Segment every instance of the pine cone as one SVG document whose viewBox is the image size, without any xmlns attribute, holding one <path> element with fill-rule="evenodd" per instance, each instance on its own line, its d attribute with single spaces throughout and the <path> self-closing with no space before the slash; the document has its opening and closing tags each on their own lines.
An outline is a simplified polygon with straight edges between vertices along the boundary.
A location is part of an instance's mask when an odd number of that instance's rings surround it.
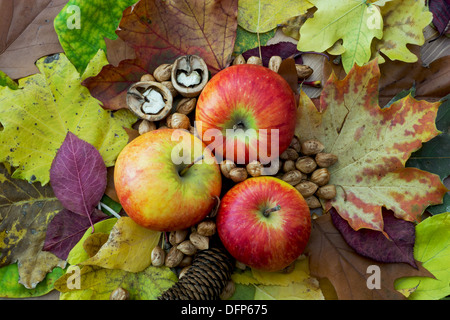
<svg viewBox="0 0 450 320">
<path fill-rule="evenodd" d="M 233 269 L 233 265 L 231 259 L 224 250 L 216 248 L 199 251 L 196 255 L 191 266 L 186 273 L 176 284 L 161 295 L 157 300 L 217 300 L 226 284 L 230 280 Z"/>
</svg>

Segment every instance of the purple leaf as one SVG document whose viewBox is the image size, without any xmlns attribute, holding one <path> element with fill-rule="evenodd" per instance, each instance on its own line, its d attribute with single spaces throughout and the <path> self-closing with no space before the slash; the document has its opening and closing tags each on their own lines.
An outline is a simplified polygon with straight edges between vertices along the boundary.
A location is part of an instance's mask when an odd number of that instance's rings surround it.
<svg viewBox="0 0 450 320">
<path fill-rule="evenodd" d="M 80 139 L 72 133 L 68 132 L 64 141 L 57 153 L 53 161 L 50 171 L 50 183 L 56 196 L 67 210 L 86 216 L 91 220 L 90 216 L 95 207 L 101 199 L 106 189 L 107 177 L 107 172 L 105 164 L 98 150 L 90 144 Z"/>
<path fill-rule="evenodd" d="M 415 225 L 411 222 L 395 218 L 392 211 L 383 208 L 384 232 L 389 236 L 389 240 L 382 232 L 368 229 L 361 229 L 357 231 L 351 228 L 347 221 L 340 216 L 333 207 L 330 211 L 333 223 L 339 231 L 349 246 L 351 247 L 359 254 L 377 261 L 387 263 L 406 263 L 417 269 L 418 268 L 414 259 Z"/>
<path fill-rule="evenodd" d="M 71 250 L 79 241 L 91 225 L 90 220 L 84 215 L 77 214 L 66 209 L 64 209 L 57 214 L 55 216 L 49 224 L 47 228 L 43 251 L 50 251 L 58 257 L 63 260 L 67 259 L 68 255 Z M 91 216 L 92 222 L 95 223 L 110 217 L 99 210 L 94 209 Z"/>
<path fill-rule="evenodd" d="M 261 46 L 261 53 L 263 65 L 264 66 L 268 67 L 269 60 L 273 56 L 280 56 L 283 60 L 290 57 L 295 58 L 295 62 L 298 64 L 302 64 L 303 62 L 301 55 L 301 52 L 297 50 L 297 45 L 293 43 L 289 42 L 278 42 L 280 43 L 265 46 Z M 260 56 L 258 47 L 252 49 L 245 51 L 247 52 L 242 53 L 243 57 L 247 60 L 250 56 Z"/>
<path fill-rule="evenodd" d="M 450 0 L 429 0 L 428 5 L 429 3 L 429 9 L 433 14 L 433 18 L 432 22 L 433 24 L 439 32 L 440 35 L 445 34 L 450 32 Z"/>
</svg>

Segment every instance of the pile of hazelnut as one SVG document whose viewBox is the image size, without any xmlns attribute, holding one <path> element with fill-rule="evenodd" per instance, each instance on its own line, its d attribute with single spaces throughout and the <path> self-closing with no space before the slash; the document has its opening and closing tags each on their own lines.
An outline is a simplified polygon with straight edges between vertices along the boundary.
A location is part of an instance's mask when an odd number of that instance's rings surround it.
<svg viewBox="0 0 450 320">
<path fill-rule="evenodd" d="M 151 257 L 152 265 L 157 267 L 160 266 L 166 266 L 170 268 L 177 268 L 179 272 L 178 277 L 181 278 L 192 264 L 192 260 L 196 252 L 200 250 L 205 250 L 210 248 L 210 240 L 212 236 L 216 234 L 216 225 L 214 219 L 206 217 L 206 219 L 188 229 L 172 231 L 168 234 L 168 239 L 163 239 L 163 245 L 158 245 L 152 250 Z"/>
<path fill-rule="evenodd" d="M 146 74 L 141 77 L 140 81 L 129 87 L 127 94 L 127 107 L 141 119 L 138 126 L 139 133 L 142 134 L 153 130 L 167 128 L 180 129 L 184 129 L 194 133 L 194 129 L 191 124 L 192 120 L 189 116 L 195 108 L 198 96 L 208 81 L 208 69 L 206 64 L 203 59 L 195 55 L 188 55 L 177 58 L 173 64 L 163 64 L 156 68 L 152 74 Z"/>
<path fill-rule="evenodd" d="M 323 152 L 324 146 L 321 142 L 315 139 L 308 140 L 301 142 L 295 135 L 289 147 L 279 156 L 279 166 L 278 171 L 274 176 L 294 186 L 302 195 L 311 209 L 322 207 L 319 198 L 327 201 L 336 197 L 336 188 L 334 184 L 329 184 L 330 176 L 329 167 L 336 163 L 338 159 L 336 155 Z M 255 177 L 263 175 L 264 166 L 258 161 L 253 161 L 245 166 L 239 166 L 230 160 L 224 160 L 220 165 L 221 171 L 224 176 L 236 183 L 243 181 L 250 177 Z"/>
</svg>

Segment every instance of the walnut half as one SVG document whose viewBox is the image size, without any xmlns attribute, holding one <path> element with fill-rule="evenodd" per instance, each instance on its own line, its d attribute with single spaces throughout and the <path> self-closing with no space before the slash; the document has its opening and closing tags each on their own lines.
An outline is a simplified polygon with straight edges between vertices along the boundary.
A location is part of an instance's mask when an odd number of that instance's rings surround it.
<svg viewBox="0 0 450 320">
<path fill-rule="evenodd" d="M 178 58 L 173 64 L 172 71 L 171 80 L 174 87 L 183 97 L 195 97 L 199 95 L 208 81 L 208 69 L 204 60 L 200 57 L 196 55 L 187 55 Z"/>
</svg>

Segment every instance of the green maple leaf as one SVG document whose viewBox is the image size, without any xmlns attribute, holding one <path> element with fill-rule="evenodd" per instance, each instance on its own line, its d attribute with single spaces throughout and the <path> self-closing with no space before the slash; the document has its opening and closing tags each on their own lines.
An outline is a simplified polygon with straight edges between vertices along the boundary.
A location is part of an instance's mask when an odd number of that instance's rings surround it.
<svg viewBox="0 0 450 320">
<path fill-rule="evenodd" d="M 106 46 L 104 38 L 114 40 L 118 37 L 115 32 L 119 24 L 124 9 L 134 4 L 138 0 L 118 0 L 114 1 L 104 0 L 93 0 L 89 1 L 75 0 L 70 0 L 67 4 L 56 17 L 54 21 L 54 27 L 61 45 L 66 55 L 80 73 L 83 73 L 89 62 L 95 55 L 99 49 L 106 51 Z"/>
<path fill-rule="evenodd" d="M 303 51 L 312 51 L 323 52 L 332 47 L 337 41 L 342 39 L 343 45 L 342 62 L 347 73 L 356 62 L 360 66 L 370 60 L 371 54 L 371 45 L 373 38 L 381 39 L 383 34 L 383 20 L 378 7 L 364 0 L 360 0 L 356 1 L 352 0 L 332 1 L 326 0 L 312 0 L 311 2 L 318 8 L 313 17 L 307 20 L 300 30 L 300 40 L 298 44 L 298 50 Z"/>
<path fill-rule="evenodd" d="M 0 162 L 8 162 L 18 169 L 14 170 L 13 178 L 25 179 L 31 182 L 40 181 L 44 186 L 49 180 L 49 172 L 51 164 L 68 131 L 96 147 L 102 156 L 107 166 L 112 166 L 118 154 L 128 142 L 128 136 L 123 127 L 129 127 L 136 121 L 136 117 L 127 110 L 113 113 L 102 108 L 97 100 L 91 96 L 87 88 L 81 86 L 81 81 L 87 77 L 97 73 L 107 63 L 104 52 L 100 51 L 88 66 L 82 77 L 64 54 L 41 58 L 36 64 L 41 73 L 19 80 L 19 89 L 15 90 L 6 87 L 0 88 L 0 122 L 4 128 L 0 132 Z"/>
</svg>

